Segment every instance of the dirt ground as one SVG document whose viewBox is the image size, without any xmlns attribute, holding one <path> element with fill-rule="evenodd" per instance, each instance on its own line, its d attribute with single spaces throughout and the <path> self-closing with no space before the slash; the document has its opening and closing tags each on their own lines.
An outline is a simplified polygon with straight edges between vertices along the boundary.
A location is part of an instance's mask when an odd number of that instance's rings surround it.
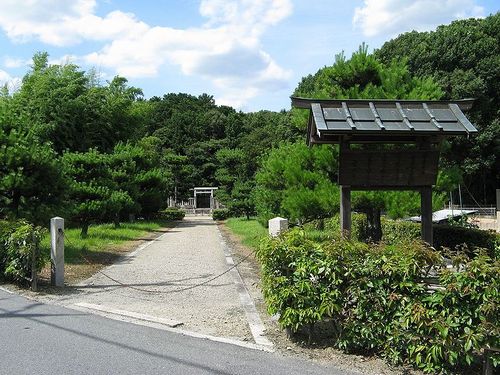
<svg viewBox="0 0 500 375">
<path fill-rule="evenodd" d="M 65 283 L 69 285 L 77 284 L 95 274 L 100 270 L 116 262 L 122 256 L 136 249 L 147 242 L 160 236 L 172 228 L 167 227 L 155 230 L 146 234 L 140 239 L 125 242 L 119 245 L 107 248 L 106 251 L 98 252 L 88 252 L 84 253 L 82 258 L 81 263 L 65 264 Z M 39 272 L 39 283 L 42 290 L 50 289 L 50 275 L 51 271 L 50 262 Z"/>
<path fill-rule="evenodd" d="M 345 354 L 329 345 L 328 341 L 320 338 L 315 340 L 308 346 L 307 337 L 298 335 L 292 339 L 288 338 L 286 332 L 280 328 L 276 317 L 272 317 L 267 313 L 260 286 L 260 266 L 255 257 L 251 255 L 252 249 L 242 245 L 239 237 L 231 232 L 223 223 L 219 223 L 219 228 L 224 238 L 233 251 L 233 257 L 236 262 L 245 257 L 250 255 L 248 260 L 243 262 L 238 268 L 248 290 L 252 297 L 266 327 L 266 334 L 269 340 L 273 342 L 279 352 L 286 356 L 296 356 L 322 362 L 334 363 L 338 367 L 368 375 L 394 375 L 398 374 L 419 375 L 424 373 L 405 367 L 391 367 L 381 359 L 373 356 L 369 357 L 359 355 Z"/>
</svg>

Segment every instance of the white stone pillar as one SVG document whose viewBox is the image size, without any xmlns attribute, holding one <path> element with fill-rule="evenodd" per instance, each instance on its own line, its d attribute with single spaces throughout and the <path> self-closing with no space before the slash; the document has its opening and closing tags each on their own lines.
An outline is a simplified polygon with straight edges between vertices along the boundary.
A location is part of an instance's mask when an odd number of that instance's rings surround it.
<svg viewBox="0 0 500 375">
<path fill-rule="evenodd" d="M 277 236 L 282 232 L 288 229 L 288 220 L 284 218 L 279 217 L 275 217 L 275 218 L 269 220 L 268 223 L 269 235 L 273 237 Z"/>
<path fill-rule="evenodd" d="M 64 219 L 60 217 L 51 218 L 50 224 L 51 240 L 51 284 L 60 287 L 64 286 Z"/>
</svg>

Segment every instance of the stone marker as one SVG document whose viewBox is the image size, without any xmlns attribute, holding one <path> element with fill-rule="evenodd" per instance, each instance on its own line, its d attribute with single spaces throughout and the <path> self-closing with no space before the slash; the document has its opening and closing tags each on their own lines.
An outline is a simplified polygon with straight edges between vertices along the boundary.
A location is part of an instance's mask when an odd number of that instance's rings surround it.
<svg viewBox="0 0 500 375">
<path fill-rule="evenodd" d="M 269 233 L 270 236 L 275 237 L 279 235 L 282 232 L 288 229 L 288 220 L 284 218 L 278 217 L 274 217 L 276 218 L 271 219 L 268 221 Z"/>
<path fill-rule="evenodd" d="M 51 218 L 50 224 L 51 240 L 51 284 L 60 287 L 64 286 L 64 219 L 60 217 Z"/>
</svg>

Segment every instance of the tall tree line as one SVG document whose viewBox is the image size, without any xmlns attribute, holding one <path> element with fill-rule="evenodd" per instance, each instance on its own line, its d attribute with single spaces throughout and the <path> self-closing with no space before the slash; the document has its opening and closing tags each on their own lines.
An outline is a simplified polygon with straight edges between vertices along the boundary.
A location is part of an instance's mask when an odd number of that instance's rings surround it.
<svg viewBox="0 0 500 375">
<path fill-rule="evenodd" d="M 263 112 L 245 114 L 227 106 L 217 106 L 210 95 L 169 94 L 145 100 L 140 89 L 129 86 L 126 78 L 118 77 L 103 83 L 93 71 L 86 72 L 73 64 L 49 65 L 47 53 L 36 53 L 30 71 L 26 74 L 18 91 L 10 94 L 5 86 L 0 94 L 0 218 L 16 219 L 25 218 L 37 223 L 46 223 L 50 215 L 56 214 L 67 216 L 72 224 L 81 226 L 83 236 L 92 222 L 113 221 L 117 224 L 131 214 L 148 218 L 165 207 L 167 198 L 177 193 L 179 199 L 186 199 L 194 186 L 220 186 L 220 200 L 240 213 L 253 213 L 253 203 L 249 199 L 253 186 L 253 179 L 260 156 L 282 141 L 297 136 L 287 124 L 287 113 Z"/>
</svg>

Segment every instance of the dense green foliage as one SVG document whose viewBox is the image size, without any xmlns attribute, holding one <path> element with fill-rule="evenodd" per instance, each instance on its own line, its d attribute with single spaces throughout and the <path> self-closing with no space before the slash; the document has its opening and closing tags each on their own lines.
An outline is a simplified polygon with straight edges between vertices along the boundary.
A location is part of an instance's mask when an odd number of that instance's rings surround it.
<svg viewBox="0 0 500 375">
<path fill-rule="evenodd" d="M 252 193 L 254 185 L 253 178 L 261 155 L 281 141 L 294 138 L 293 128 L 287 125 L 287 113 L 277 113 L 266 111 L 246 115 L 229 107 L 215 105 L 213 97 L 204 94 L 197 97 L 185 94 L 170 94 L 144 101 L 140 89 L 128 86 L 125 78 L 117 77 L 103 84 L 94 72 L 84 72 L 75 64 L 49 65 L 47 53 L 36 53 L 31 70 L 26 74 L 18 91 L 11 94 L 4 88 L 0 94 L 0 217 L 15 220 L 23 218 L 46 226 L 50 217 L 57 214 L 68 219 L 70 224 L 82 226 L 82 236 L 86 235 L 89 225 L 113 220 L 116 226 L 131 216 L 151 218 L 166 207 L 168 196 L 175 196 L 178 200 L 187 199 L 193 186 L 220 186 L 218 199 L 228 207 L 233 215 L 252 215 L 255 211 Z"/>
<path fill-rule="evenodd" d="M 488 255 L 494 259 L 499 259 L 500 255 L 500 235 L 496 233 L 477 229 L 454 225 L 433 224 L 433 241 L 434 248 L 448 256 L 448 249 L 455 253 L 458 251 L 464 252 L 471 258 L 475 257 L 479 250 L 486 251 Z M 421 224 L 413 222 L 401 220 L 392 220 L 382 216 L 381 224 L 383 233 L 382 242 L 388 245 L 400 246 L 421 239 Z M 354 240 L 367 243 L 371 241 L 370 233 L 366 217 L 362 214 L 352 214 L 352 231 L 351 236 Z M 339 239 L 340 229 L 340 223 L 339 216 L 337 215 L 324 221 L 322 225 L 324 229 L 314 238 L 319 238 L 325 241 L 329 241 L 333 239 Z M 306 227 L 307 232 L 311 232 L 311 226 Z M 308 238 L 312 238 L 308 233 Z"/>
<path fill-rule="evenodd" d="M 185 216 L 185 212 L 184 211 L 177 208 L 167 208 L 167 209 L 160 211 L 157 216 L 161 219 L 163 220 L 172 221 L 182 220 Z"/>
<path fill-rule="evenodd" d="M 447 269 L 440 254 L 415 241 L 397 246 L 370 246 L 361 243 L 338 240 L 321 244 L 308 239 L 302 230 L 294 229 L 276 238 L 267 238 L 259 247 L 258 256 L 262 266 L 263 290 L 270 314 L 279 314 L 279 324 L 296 332 L 307 327 L 312 335 L 314 325 L 323 322 L 328 323 L 334 345 L 348 351 L 367 351 L 381 354 L 393 363 L 408 362 L 430 373 L 449 370 L 459 366 L 468 366 L 477 361 L 482 348 L 499 346 L 499 328 L 500 262 L 483 254 L 472 260 L 463 256 L 452 259 L 457 271 Z M 441 287 L 429 293 L 423 280 L 431 274 L 437 274 Z"/>
<path fill-rule="evenodd" d="M 24 284 L 31 278 L 33 262 L 33 253 L 35 257 L 34 263 L 38 272 L 41 269 L 46 259 L 43 253 L 39 249 L 40 242 L 46 231 L 42 227 L 37 227 L 24 221 L 12 222 L 0 221 L 0 279 L 12 280 Z"/>
<path fill-rule="evenodd" d="M 409 72 L 419 77 L 430 76 L 439 84 L 444 93 L 444 99 L 476 98 L 474 105 L 468 115 L 479 130 L 479 134 L 469 139 L 462 137 L 453 138 L 444 154 L 447 165 L 457 165 L 464 173 L 464 183 L 479 202 L 490 204 L 495 201 L 495 190 L 500 184 L 500 25 L 500 12 L 483 19 L 471 19 L 455 21 L 448 25 L 438 27 L 435 31 L 405 33 L 386 43 L 374 54 L 383 63 L 406 60 Z M 472 204 L 476 204 L 468 194 L 463 198 Z"/>
<path fill-rule="evenodd" d="M 338 149 L 327 146 L 306 148 L 302 140 L 293 145 L 284 144 L 270 153 L 256 176 L 255 202 L 259 218 L 263 224 L 273 216 L 280 215 L 302 223 L 320 218 L 329 217 L 338 210 L 339 202 L 338 188 L 334 182 L 337 178 L 338 160 Z M 295 96 L 314 98 L 337 98 L 364 99 L 368 98 L 439 99 L 443 94 L 438 84 L 430 78 L 415 78 L 409 72 L 405 61 L 394 61 L 388 64 L 382 64 L 363 46 L 347 60 L 343 54 L 337 55 L 333 65 L 322 68 L 315 74 L 303 78 L 294 92 Z M 366 214 L 368 218 L 367 230 L 372 240 L 379 240 L 381 236 L 380 214 L 383 209 L 395 218 L 419 212 L 420 208 L 419 195 L 413 192 L 356 192 L 353 196 L 353 207 Z M 294 123 L 306 124 L 307 111 L 293 110 Z M 441 207 L 444 197 L 438 193 L 434 195 L 434 207 Z"/>
<path fill-rule="evenodd" d="M 224 220 L 228 219 L 230 216 L 230 211 L 227 209 L 215 209 L 214 211 L 213 209 L 212 216 L 213 220 L 221 221 Z"/>
<path fill-rule="evenodd" d="M 290 144 L 283 144 L 278 148 L 272 150 L 264 161 L 256 176 L 256 184 L 255 199 L 259 220 L 263 225 L 267 225 L 268 220 L 276 216 L 281 216 L 303 223 L 314 219 L 330 217 L 339 209 L 339 189 L 335 182 L 337 171 L 337 160 L 335 150 L 327 146 L 309 148 L 302 142 Z"/>
<path fill-rule="evenodd" d="M 13 107 L 13 100 L 9 97 L 0 97 L 0 216 L 12 219 L 23 218 L 36 222 L 40 222 L 46 219 L 62 201 L 61 196 L 65 189 L 66 182 L 59 162 L 50 144 L 41 140 L 28 126 L 26 118 L 15 114 Z"/>
</svg>

